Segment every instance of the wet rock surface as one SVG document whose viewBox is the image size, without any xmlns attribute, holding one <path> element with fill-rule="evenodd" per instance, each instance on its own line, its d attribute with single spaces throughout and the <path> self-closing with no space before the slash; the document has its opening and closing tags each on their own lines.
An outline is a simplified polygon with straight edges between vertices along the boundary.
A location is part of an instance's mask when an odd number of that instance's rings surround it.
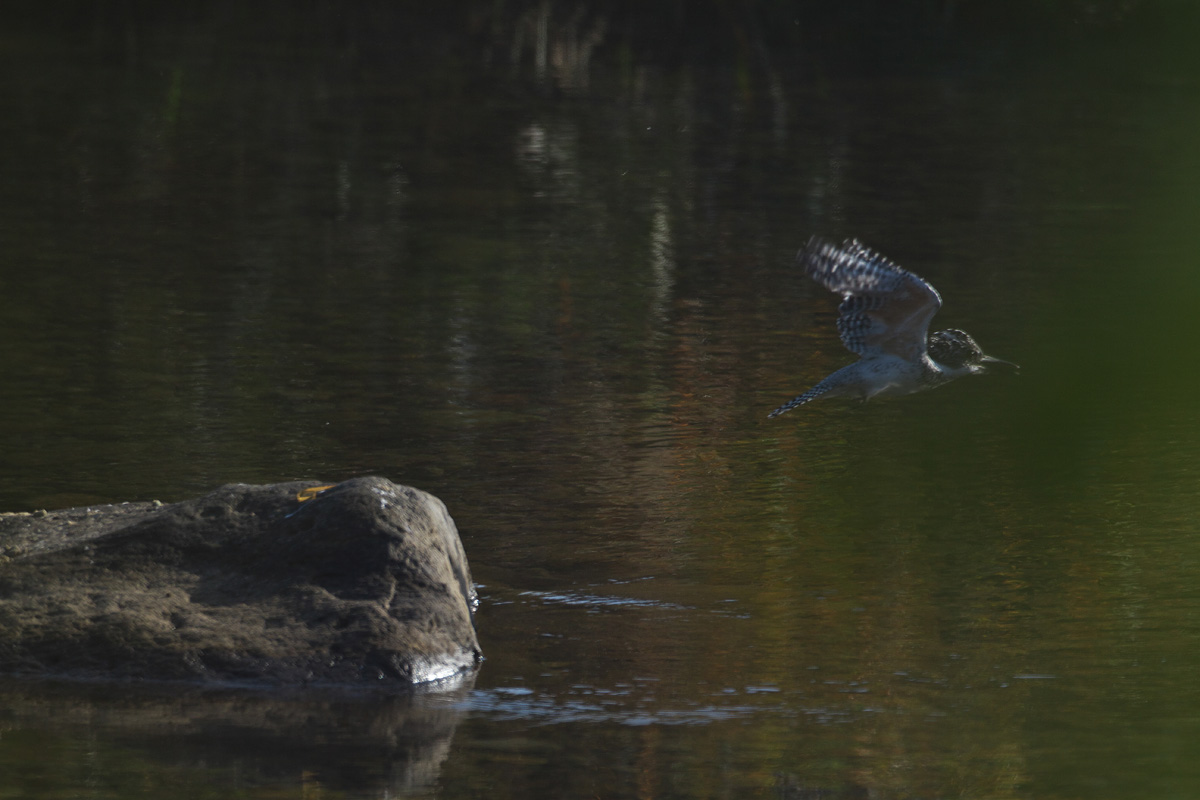
<svg viewBox="0 0 1200 800">
<path fill-rule="evenodd" d="M 81 678 L 175 680 L 231 684 L 410 685 L 451 678 L 473 670 L 481 658 L 471 616 L 476 601 L 467 563 L 454 523 L 441 501 L 429 494 L 376 477 L 352 479 L 301 500 L 318 482 L 224 486 L 202 497 L 174 504 L 141 503 L 0 515 L 0 673 Z"/>
</svg>

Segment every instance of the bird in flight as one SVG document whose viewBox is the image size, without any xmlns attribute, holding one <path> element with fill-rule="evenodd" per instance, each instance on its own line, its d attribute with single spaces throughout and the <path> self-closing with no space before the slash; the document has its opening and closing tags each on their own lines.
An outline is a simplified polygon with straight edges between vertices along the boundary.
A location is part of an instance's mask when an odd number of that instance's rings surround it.
<svg viewBox="0 0 1200 800">
<path fill-rule="evenodd" d="M 950 329 L 928 333 L 930 322 L 942 304 L 940 295 L 928 282 L 853 239 L 838 245 L 813 237 L 797 256 L 809 276 L 830 290 L 843 295 L 836 326 L 845 347 L 861 359 L 830 374 L 820 382 L 768 414 L 772 418 L 820 397 L 851 396 L 866 401 L 877 396 L 908 394 L 936 387 L 964 375 L 984 373 L 989 362 L 1018 366 L 984 354 L 974 339 L 962 330 Z"/>
</svg>

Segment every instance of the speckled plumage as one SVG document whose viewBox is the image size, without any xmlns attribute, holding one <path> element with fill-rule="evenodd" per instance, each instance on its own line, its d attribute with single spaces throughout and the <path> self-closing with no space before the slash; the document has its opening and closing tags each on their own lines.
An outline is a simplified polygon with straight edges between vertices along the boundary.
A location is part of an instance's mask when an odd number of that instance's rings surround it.
<svg viewBox="0 0 1200 800">
<path fill-rule="evenodd" d="M 797 256 L 809 276 L 827 288 L 842 295 L 837 323 L 838 333 L 847 349 L 861 356 L 860 360 L 838 370 L 769 414 L 772 418 L 820 397 L 855 396 L 864 401 L 880 395 L 913 393 L 938 386 L 963 375 L 983 373 L 987 362 L 1008 363 L 985 355 L 975 341 L 962 330 L 950 329 L 928 334 L 929 324 L 943 302 L 931 284 L 853 239 L 837 245 L 813 237 Z"/>
</svg>

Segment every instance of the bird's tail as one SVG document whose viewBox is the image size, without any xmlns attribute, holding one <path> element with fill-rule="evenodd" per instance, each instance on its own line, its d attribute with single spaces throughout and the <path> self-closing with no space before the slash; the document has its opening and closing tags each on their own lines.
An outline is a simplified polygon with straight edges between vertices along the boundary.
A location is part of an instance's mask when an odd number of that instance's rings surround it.
<svg viewBox="0 0 1200 800">
<path fill-rule="evenodd" d="M 767 418 L 773 418 L 820 397 L 829 392 L 833 387 L 829 381 L 822 381 L 808 390 L 772 411 Z"/>
</svg>

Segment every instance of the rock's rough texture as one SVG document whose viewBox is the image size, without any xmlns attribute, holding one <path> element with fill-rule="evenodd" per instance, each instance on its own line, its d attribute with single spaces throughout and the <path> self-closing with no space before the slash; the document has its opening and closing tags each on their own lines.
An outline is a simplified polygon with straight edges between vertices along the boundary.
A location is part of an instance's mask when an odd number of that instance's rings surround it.
<svg viewBox="0 0 1200 800">
<path fill-rule="evenodd" d="M 429 494 L 376 477 L 348 480 L 302 502 L 297 495 L 317 482 L 225 486 L 199 499 L 168 505 L 143 503 L 29 514 L 0 514 L 0 672 L 11 674 L 243 683 L 412 684 L 443 679 L 474 669 L 481 657 L 471 618 L 476 599 L 464 553 L 454 524 L 441 501 Z"/>
</svg>

